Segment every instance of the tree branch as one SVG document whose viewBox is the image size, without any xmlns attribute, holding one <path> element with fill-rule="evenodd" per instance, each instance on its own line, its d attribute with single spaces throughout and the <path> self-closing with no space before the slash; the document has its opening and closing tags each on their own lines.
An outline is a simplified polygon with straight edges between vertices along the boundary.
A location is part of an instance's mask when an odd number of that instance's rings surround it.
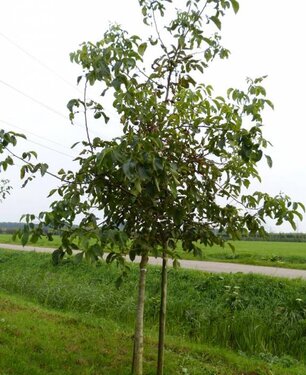
<svg viewBox="0 0 306 375">
<path fill-rule="evenodd" d="M 6 147 L 5 146 L 6 151 L 10 153 L 13 157 L 21 161 L 25 164 L 31 167 L 33 167 L 33 164 L 30 163 L 21 157 L 17 155 L 9 149 Z M 63 180 L 62 178 L 51 172 L 47 171 L 44 173 L 47 174 L 61 181 L 61 182 L 65 182 L 70 184 L 71 182 L 67 180 Z"/>
<path fill-rule="evenodd" d="M 91 152 L 94 153 L 93 147 L 90 136 L 89 131 L 88 125 L 87 110 L 87 106 L 86 102 L 87 98 L 87 88 L 88 80 L 86 79 L 84 87 L 84 117 L 86 133 L 88 142 L 91 149 Z"/>
</svg>

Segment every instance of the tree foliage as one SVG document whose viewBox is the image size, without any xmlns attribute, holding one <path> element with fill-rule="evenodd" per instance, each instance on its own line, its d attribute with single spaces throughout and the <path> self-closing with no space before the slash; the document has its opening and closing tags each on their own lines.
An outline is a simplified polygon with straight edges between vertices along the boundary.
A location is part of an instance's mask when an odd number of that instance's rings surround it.
<svg viewBox="0 0 306 375">
<path fill-rule="evenodd" d="M 4 158 L 0 160 L 0 173 L 6 171 L 8 167 L 14 165 L 14 160 L 10 154 L 9 156 L 8 147 L 12 146 L 16 146 L 18 137 L 24 137 L 23 135 L 12 132 L 7 132 L 3 129 L 0 129 L 0 154 Z M 4 199 L 9 195 L 12 188 L 9 184 L 9 179 L 0 179 L 0 203 Z"/>
<path fill-rule="evenodd" d="M 262 84 L 264 77 L 248 79 L 245 89 L 227 89 L 226 97 L 214 96 L 212 87 L 203 82 L 202 74 L 215 57 L 227 58 L 229 52 L 220 45 L 220 36 L 214 33 L 210 36 L 205 35 L 202 22 L 213 23 L 220 29 L 222 16 L 227 8 L 232 7 L 236 13 L 239 5 L 236 1 L 207 1 L 193 0 L 186 3 L 186 10 L 178 10 L 175 17 L 165 28 L 175 43 L 166 46 L 157 28 L 158 38 L 144 41 L 138 36 L 129 34 L 116 25 L 112 26 L 98 43 L 83 43 L 80 49 L 71 54 L 71 60 L 84 68 L 78 81 L 84 80 L 91 85 L 99 84 L 102 95 L 111 97 L 122 124 L 123 135 L 110 141 L 97 138 L 83 142 L 84 148 L 76 160 L 80 166 L 78 172 L 60 170 L 62 185 L 49 194 L 59 193 L 60 198 L 52 203 L 50 211 L 39 214 L 41 225 L 63 230 L 63 245 L 60 250 L 71 252 L 70 243 L 79 237 L 81 247 L 87 257 L 94 259 L 109 245 L 108 250 L 117 249 L 111 256 L 120 258 L 122 253 L 129 252 L 132 259 L 143 250 L 153 253 L 160 246 L 174 247 L 177 240 L 182 240 L 184 250 L 197 253 L 196 241 L 205 245 L 224 244 L 218 233 L 227 234 L 234 240 L 246 234 L 263 234 L 265 218 L 275 219 L 278 225 L 288 220 L 294 228 L 294 216 L 300 217 L 299 203 L 293 204 L 285 194 L 273 197 L 261 192 L 247 193 L 252 180 L 259 179 L 258 162 L 265 156 L 270 167 L 273 161 L 265 152 L 268 142 L 262 135 L 263 123 L 262 114 L 266 106 L 273 107 Z M 95 118 L 101 118 L 107 123 L 109 118 L 102 104 L 91 100 L 73 99 L 68 103 L 71 121 L 80 110 L 92 111 Z M 166 1 L 140 1 L 145 23 L 151 25 L 157 14 L 164 16 Z M 146 53 L 154 51 L 162 53 L 149 64 L 145 57 Z M 72 226 L 80 213 L 83 217 L 78 227 Z M 132 241 L 127 248 L 127 239 Z"/>
</svg>

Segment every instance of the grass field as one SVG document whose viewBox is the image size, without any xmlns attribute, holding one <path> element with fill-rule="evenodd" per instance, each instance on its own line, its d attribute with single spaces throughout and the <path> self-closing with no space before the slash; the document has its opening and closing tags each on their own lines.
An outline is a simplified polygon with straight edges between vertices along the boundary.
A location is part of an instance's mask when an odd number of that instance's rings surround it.
<svg viewBox="0 0 306 375">
<path fill-rule="evenodd" d="M 119 325 L 110 320 L 91 318 L 79 314 L 65 313 L 43 308 L 18 297 L 9 296 L 1 292 L 0 297 L 0 331 L 1 335 L 0 354 L 0 374 L 30 375 L 126 375 L 130 374 L 130 359 L 132 350 L 131 327 Z M 271 364 L 259 359 L 248 359 L 231 351 L 192 343 L 168 336 L 166 354 L 165 374 L 222 375 L 269 375 L 302 375 L 305 368 L 302 364 L 295 364 L 288 368 Z M 156 336 L 151 333 L 147 333 L 145 353 L 144 373 L 148 375 L 155 375 L 156 349 Z"/>
<path fill-rule="evenodd" d="M 228 245 L 224 248 L 216 247 L 202 248 L 202 257 L 197 257 L 196 259 L 200 259 L 208 261 L 214 261 L 231 262 L 247 264 L 270 266 L 284 267 L 302 269 L 306 269 L 306 243 L 300 242 L 246 241 L 239 241 L 234 243 L 236 249 L 234 254 Z M 54 236 L 54 239 L 51 243 L 44 239 L 39 240 L 35 245 L 45 247 L 53 247 L 55 248 L 60 245 L 60 240 L 59 236 Z M 0 243 L 13 243 L 12 236 L 5 234 L 0 234 Z M 195 259 L 193 255 L 182 251 L 179 245 L 178 248 L 178 253 L 182 259 Z"/>
<path fill-rule="evenodd" d="M 84 263 L 76 265 L 70 260 L 56 267 L 51 264 L 50 255 L 9 251 L 0 251 L 0 374 L 24 374 L 21 369 L 28 368 L 30 374 L 129 374 L 129 366 L 131 349 L 137 284 L 137 269 L 132 266 L 131 273 L 120 289 L 116 288 L 114 282 L 119 272 L 117 267 L 102 263 L 94 267 Z M 169 270 L 169 290 L 166 359 L 166 374 L 221 375 L 306 375 L 306 348 L 306 282 L 298 280 L 283 280 L 252 275 L 213 275 L 183 270 Z M 145 374 L 153 374 L 156 352 L 156 341 L 159 301 L 159 268 L 150 267 L 148 274 L 147 293 L 145 316 L 146 325 Z M 25 347 L 32 349 L 24 351 Z"/>
</svg>

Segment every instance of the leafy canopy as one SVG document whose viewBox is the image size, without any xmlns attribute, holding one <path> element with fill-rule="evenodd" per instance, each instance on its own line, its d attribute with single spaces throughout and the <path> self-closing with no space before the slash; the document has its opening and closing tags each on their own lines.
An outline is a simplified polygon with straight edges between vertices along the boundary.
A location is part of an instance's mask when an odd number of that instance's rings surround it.
<svg viewBox="0 0 306 375">
<path fill-rule="evenodd" d="M 162 249 L 176 259 L 175 244 L 181 239 L 184 251 L 199 253 L 198 244 L 224 246 L 224 234 L 235 240 L 250 233 L 264 235 L 265 218 L 273 218 L 278 226 L 287 220 L 295 229 L 294 217 L 301 218 L 300 209 L 305 209 L 301 203 L 292 203 L 289 197 L 281 194 L 274 197 L 258 191 L 249 194 L 249 187 L 254 179 L 260 180 L 257 163 L 264 157 L 271 168 L 272 160 L 265 150 L 270 143 L 263 137 L 263 112 L 266 107 L 273 107 L 262 84 L 264 77 L 248 79 L 245 89 L 228 89 L 224 97 L 214 95 L 213 88 L 204 81 L 206 68 L 217 58 L 226 59 L 230 52 L 220 44 L 221 40 L 217 30 L 221 29 L 223 15 L 228 8 L 238 11 L 239 6 L 236 0 L 187 0 L 183 10 L 171 11 L 172 0 L 139 0 L 145 24 L 152 28 L 153 34 L 144 40 L 139 36 L 130 34 L 117 25 L 112 25 L 97 43 L 87 42 L 71 55 L 71 61 L 81 66 L 83 73 L 77 80 L 85 85 L 85 98 L 71 100 L 68 104 L 71 122 L 81 111 L 86 127 L 89 114 L 107 124 L 111 118 L 104 106 L 110 99 L 122 125 L 122 135 L 109 141 L 100 138 L 88 139 L 82 142 L 82 150 L 76 160 L 79 166 L 78 172 L 60 170 L 61 185 L 50 192 L 50 196 L 56 193 L 58 198 L 51 204 L 50 211 L 39 213 L 39 226 L 33 226 L 34 215 L 25 215 L 26 225 L 21 235 L 23 243 L 45 234 L 52 236 L 53 231 L 61 231 L 62 244 L 53 256 L 55 261 L 61 259 L 66 251 L 70 255 L 75 248 L 83 250 L 76 256 L 79 261 L 83 256 L 94 261 L 108 251 L 108 261 L 116 260 L 123 265 L 123 255 L 128 253 L 132 261 L 137 254 L 157 254 Z M 97 101 L 86 99 L 86 85 L 99 86 L 102 100 Z M 163 28 L 156 22 L 164 19 L 165 24 Z M 165 6 L 166 2 L 170 8 L 168 13 Z M 80 225 L 74 225 L 80 217 Z"/>
</svg>

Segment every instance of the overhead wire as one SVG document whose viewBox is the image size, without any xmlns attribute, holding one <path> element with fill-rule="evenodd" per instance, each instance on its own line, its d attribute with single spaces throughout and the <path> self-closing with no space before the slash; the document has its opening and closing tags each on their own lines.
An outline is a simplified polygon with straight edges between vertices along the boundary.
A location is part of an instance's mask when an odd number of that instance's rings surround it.
<svg viewBox="0 0 306 375">
<path fill-rule="evenodd" d="M 0 79 L 0 83 L 4 85 L 12 90 L 29 99 L 32 101 L 48 110 L 62 118 L 64 118 L 67 122 L 67 116 L 55 109 L 39 100 L 26 93 L 10 84 Z M 82 125 L 75 123 L 75 125 L 84 129 L 84 128 Z M 93 134 L 98 136 L 100 135 L 95 132 L 91 131 L 89 132 Z"/>
<path fill-rule="evenodd" d="M 62 113 L 53 108 L 37 99 L 29 95 L 10 84 L 0 79 L 0 83 L 4 85 L 14 91 L 27 98 L 52 112 L 57 115 L 67 120 L 67 117 Z"/>
<path fill-rule="evenodd" d="M 52 73 L 62 81 L 80 93 L 83 92 L 59 74 L 52 68 L 51 68 L 46 64 L 35 56 L 22 47 L 0 31 L 0 36 L 2 37 L 14 46 L 40 65 L 47 70 Z M 8 83 L 0 79 L 0 83 L 37 104 L 41 106 L 55 114 L 67 120 L 67 116 L 55 109 L 41 101 L 28 94 Z M 72 156 L 37 142 L 26 139 L 26 141 L 30 142 L 50 150 L 66 156 L 70 158 L 74 158 Z M 16 158 L 24 162 L 26 162 L 17 155 L 8 149 L 6 150 Z M 24 131 L 25 130 L 17 126 L 11 124 L 3 120 L 0 120 L 1 122 L 5 123 L 10 126 L 18 128 Z M 58 179 L 62 179 L 53 173 L 46 171 L 47 174 Z M 37 135 L 28 131 L 25 131 L 33 135 L 37 137 L 48 141 L 46 138 Z M 49 141 L 51 142 L 60 146 L 63 146 L 58 143 L 50 140 Z M 79 124 L 74 124 L 83 129 L 85 128 Z M 97 133 L 91 132 L 95 134 L 99 136 Z"/>
<path fill-rule="evenodd" d="M 57 153 L 67 157 L 70 159 L 74 159 L 75 157 L 71 155 L 67 154 L 63 152 L 50 147 L 42 144 L 38 142 L 32 140 L 26 139 L 24 140 L 30 143 L 34 144 L 49 150 Z"/>
<path fill-rule="evenodd" d="M 52 68 L 23 47 L 21 46 L 1 31 L 0 32 L 0 36 L 6 40 L 9 43 L 26 55 L 31 59 L 47 70 L 53 74 L 63 82 L 71 87 L 80 93 L 82 93 L 82 91 L 66 79 Z M 55 114 L 67 120 L 67 116 L 55 109 L 41 101 L 6 82 L 0 79 L 0 83 L 21 95 L 41 106 Z M 67 156 L 69 155 L 62 152 L 40 144 L 36 142 L 28 140 L 30 142 L 39 145 L 48 149 L 62 154 Z M 93 135 L 100 136 L 96 132 L 90 131 Z M 75 125 L 84 129 L 82 125 L 75 123 Z M 44 140 L 44 138 L 34 134 L 36 136 Z M 88 136 L 88 128 L 86 128 L 87 134 Z M 50 141 L 52 142 L 56 144 L 56 142 Z"/>
<path fill-rule="evenodd" d="M 36 141 L 31 140 L 27 138 L 23 138 L 24 141 L 34 144 L 49 150 L 53 152 L 55 152 L 64 156 L 68 157 L 69 159 L 73 159 L 76 157 L 71 155 L 70 155 L 59 150 L 53 148 L 49 146 L 43 144 Z M 5 122 L 0 119 L 0 123 L 1 122 L 7 123 Z M 38 137 L 42 139 L 44 138 L 37 136 Z M 45 140 L 47 140 L 46 138 Z"/>
<path fill-rule="evenodd" d="M 10 127 L 15 128 L 22 131 L 23 132 L 30 134 L 42 140 L 47 141 L 56 145 L 70 150 L 70 148 L 64 145 L 50 139 L 46 137 L 41 136 L 24 128 L 18 126 L 2 119 L 0 119 L 0 122 Z"/>
<path fill-rule="evenodd" d="M 4 120 L 0 119 L 0 122 L 10 127 L 16 128 L 23 131 L 25 133 L 31 134 L 32 135 L 44 141 L 50 142 L 53 143 L 58 146 L 71 150 L 70 148 L 45 137 L 40 136 L 23 128 L 17 126 L 11 123 Z M 26 138 L 25 141 L 35 144 L 54 152 L 61 154 L 70 158 L 70 159 L 74 159 L 75 157 L 64 152 L 46 145 Z"/>
<path fill-rule="evenodd" d="M 35 56 L 23 47 L 22 47 L 2 32 L 0 30 L 0 36 L 6 40 L 16 48 L 18 49 L 26 55 L 44 68 L 53 74 L 58 78 L 71 87 L 80 93 L 82 93 L 83 92 L 74 85 L 63 77 L 63 76 L 56 72 L 56 71 L 41 60 Z"/>
<path fill-rule="evenodd" d="M 76 85 L 74 85 L 66 79 L 60 74 L 55 70 L 23 47 L 21 46 L 1 31 L 0 32 L 0 36 L 16 48 L 22 52 L 34 61 L 47 70 L 53 74 L 62 81 L 69 86 L 79 93 L 83 94 L 83 91 L 79 89 Z M 38 103 L 38 102 L 49 109 L 50 111 L 51 107 L 28 95 L 15 88 L 14 89 L 12 85 L 6 84 L 8 83 L 1 82 L 5 84 L 10 86 L 9 87 L 15 90 L 18 90 L 19 93 Z M 65 116 L 65 120 L 66 118 L 67 117 L 56 110 L 52 109 L 53 113 L 55 111 L 58 115 L 59 113 L 61 117 Z M 99 136 L 98 134 L 92 131 L 89 131 L 93 134 Z M 83 126 L 76 124 L 78 126 L 83 128 Z"/>
</svg>

